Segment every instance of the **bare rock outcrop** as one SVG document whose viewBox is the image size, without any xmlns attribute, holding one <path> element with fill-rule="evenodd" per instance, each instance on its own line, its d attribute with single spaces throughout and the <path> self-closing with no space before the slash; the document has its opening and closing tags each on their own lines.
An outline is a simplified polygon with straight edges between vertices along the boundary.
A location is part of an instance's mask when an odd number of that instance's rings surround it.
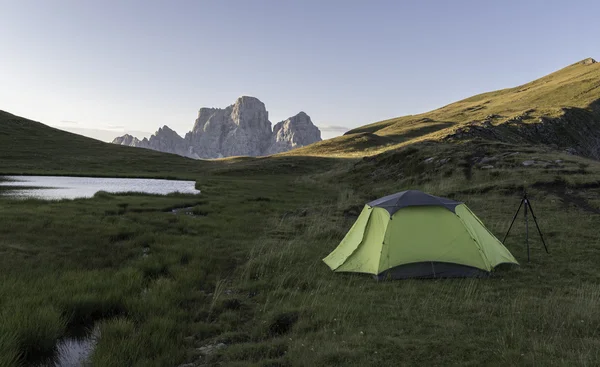
<svg viewBox="0 0 600 367">
<path fill-rule="evenodd" d="M 476 121 L 458 128 L 451 134 L 445 137 L 447 141 L 480 138 L 504 142 L 512 144 L 543 144 L 551 146 L 555 149 L 563 149 L 569 154 L 576 154 L 600 160 L 600 100 L 596 100 L 588 108 L 562 107 L 562 115 L 558 117 L 539 116 L 535 122 L 525 122 L 526 118 L 521 115 L 511 118 L 497 125 L 489 126 Z"/>
<path fill-rule="evenodd" d="M 587 65 L 589 65 L 597 63 L 598 62 L 594 59 L 590 57 L 591 58 L 588 58 L 582 61 L 582 64 Z"/>
</svg>

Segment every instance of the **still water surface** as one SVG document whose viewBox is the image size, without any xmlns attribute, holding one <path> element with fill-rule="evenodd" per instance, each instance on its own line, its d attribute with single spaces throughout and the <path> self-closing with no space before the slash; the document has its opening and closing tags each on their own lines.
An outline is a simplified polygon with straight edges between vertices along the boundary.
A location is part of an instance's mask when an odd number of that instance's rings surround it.
<svg viewBox="0 0 600 367">
<path fill-rule="evenodd" d="M 0 190 L 0 195 L 18 198 L 34 198 L 50 200 L 82 198 L 89 198 L 99 191 L 104 191 L 113 193 L 122 192 L 139 192 L 164 195 L 176 192 L 192 194 L 197 194 L 201 192 L 195 189 L 195 181 L 166 180 L 158 179 L 134 179 L 112 178 L 76 177 L 54 176 L 2 176 L 0 180 L 0 186 L 10 186 L 11 190 Z"/>
</svg>

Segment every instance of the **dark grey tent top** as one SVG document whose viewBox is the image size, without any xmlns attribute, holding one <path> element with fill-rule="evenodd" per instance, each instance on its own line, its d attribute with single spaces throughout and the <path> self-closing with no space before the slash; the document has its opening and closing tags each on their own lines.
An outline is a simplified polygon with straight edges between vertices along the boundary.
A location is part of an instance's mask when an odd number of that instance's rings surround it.
<svg viewBox="0 0 600 367">
<path fill-rule="evenodd" d="M 399 210 L 405 207 L 414 206 L 441 206 L 455 213 L 455 207 L 463 203 L 446 198 L 439 197 L 427 194 L 417 190 L 407 190 L 383 197 L 366 204 L 372 207 L 380 207 L 385 209 L 392 215 Z"/>
</svg>

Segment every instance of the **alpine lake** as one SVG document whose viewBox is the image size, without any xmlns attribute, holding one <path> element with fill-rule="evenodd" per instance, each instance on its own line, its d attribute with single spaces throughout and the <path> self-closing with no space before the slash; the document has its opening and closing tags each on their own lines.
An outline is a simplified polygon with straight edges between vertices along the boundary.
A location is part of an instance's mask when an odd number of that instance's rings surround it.
<svg viewBox="0 0 600 367">
<path fill-rule="evenodd" d="M 102 191 L 112 193 L 118 193 L 131 192 L 162 195 L 173 193 L 197 194 L 201 191 L 195 189 L 195 181 L 148 179 L 81 177 L 39 176 L 2 176 L 0 180 L 0 195 L 23 199 L 30 198 L 50 200 L 85 198 L 91 198 L 98 192 Z"/>
</svg>

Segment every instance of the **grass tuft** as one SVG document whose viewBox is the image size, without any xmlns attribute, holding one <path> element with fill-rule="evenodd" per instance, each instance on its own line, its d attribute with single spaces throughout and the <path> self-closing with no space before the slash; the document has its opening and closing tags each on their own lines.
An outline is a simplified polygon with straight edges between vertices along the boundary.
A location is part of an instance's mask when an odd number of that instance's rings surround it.
<svg viewBox="0 0 600 367">
<path fill-rule="evenodd" d="M 0 316 L 1 323 L 0 330 L 0 334 L 6 335 L 0 339 L 2 342 L 2 348 L 7 354 L 2 358 L 11 361 L 20 356 L 21 361 L 33 362 L 42 361 L 55 355 L 56 351 L 56 344 L 58 340 L 63 334 L 65 330 L 65 323 L 59 311 L 50 306 L 36 305 L 31 305 L 27 308 L 19 307 L 15 307 L 12 311 L 5 310 Z"/>
</svg>

